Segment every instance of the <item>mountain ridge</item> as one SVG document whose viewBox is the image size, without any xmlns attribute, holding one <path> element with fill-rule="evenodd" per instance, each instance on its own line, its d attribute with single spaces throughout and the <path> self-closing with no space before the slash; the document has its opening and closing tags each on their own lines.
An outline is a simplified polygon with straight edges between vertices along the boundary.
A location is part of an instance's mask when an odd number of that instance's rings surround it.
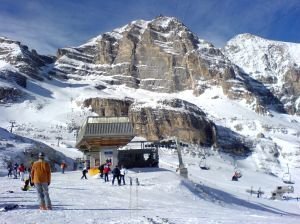
<svg viewBox="0 0 300 224">
<path fill-rule="evenodd" d="M 223 50 L 224 54 L 235 64 L 241 68 L 251 77 L 263 83 L 285 106 L 286 112 L 293 114 L 299 114 L 300 84 L 299 80 L 300 72 L 300 57 L 298 52 L 300 52 L 300 44 L 268 40 L 260 37 L 249 34 L 240 34 L 228 41 Z M 255 54 L 256 59 L 253 58 Z"/>
</svg>

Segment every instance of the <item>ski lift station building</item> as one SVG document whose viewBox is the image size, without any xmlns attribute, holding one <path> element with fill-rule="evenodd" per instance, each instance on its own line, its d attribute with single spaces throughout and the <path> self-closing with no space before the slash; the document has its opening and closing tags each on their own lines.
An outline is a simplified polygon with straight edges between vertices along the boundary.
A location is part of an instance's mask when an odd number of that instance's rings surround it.
<svg viewBox="0 0 300 224">
<path fill-rule="evenodd" d="M 76 143 L 76 148 L 83 152 L 84 154 L 87 167 L 93 168 L 97 168 L 102 164 L 106 163 L 107 160 L 111 161 L 112 166 L 119 165 L 125 165 L 125 167 L 146 166 L 153 164 L 153 158 L 158 164 L 158 150 L 155 148 L 144 148 L 144 142 L 141 142 L 141 148 L 134 150 L 117 150 L 120 148 L 127 145 L 135 136 L 132 124 L 128 117 L 96 117 L 92 116 L 87 118 L 79 130 Z M 146 155 L 152 155 L 147 160 L 145 157 Z"/>
</svg>

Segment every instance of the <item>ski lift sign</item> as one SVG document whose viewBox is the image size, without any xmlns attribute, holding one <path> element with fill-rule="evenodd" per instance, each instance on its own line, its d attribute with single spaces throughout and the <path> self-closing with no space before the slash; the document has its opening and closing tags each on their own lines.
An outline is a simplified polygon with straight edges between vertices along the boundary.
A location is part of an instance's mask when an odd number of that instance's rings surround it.
<svg viewBox="0 0 300 224">
<path fill-rule="evenodd" d="M 113 151 L 104 151 L 104 155 L 107 157 L 112 157 L 113 155 Z"/>
<path fill-rule="evenodd" d="M 113 157 L 113 151 L 111 150 L 107 151 L 104 151 L 104 156 L 106 160 L 111 160 Z"/>
</svg>

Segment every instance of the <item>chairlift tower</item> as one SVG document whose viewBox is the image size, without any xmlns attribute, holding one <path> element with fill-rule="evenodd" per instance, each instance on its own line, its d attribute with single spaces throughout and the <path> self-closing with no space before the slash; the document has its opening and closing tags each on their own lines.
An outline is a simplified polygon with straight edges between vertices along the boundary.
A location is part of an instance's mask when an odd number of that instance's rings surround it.
<svg viewBox="0 0 300 224">
<path fill-rule="evenodd" d="M 187 146 L 187 145 L 179 141 L 177 137 L 176 136 L 172 136 L 170 140 L 166 141 L 163 141 L 156 143 L 157 148 L 159 146 L 175 149 L 177 150 L 179 165 L 178 169 L 175 171 L 179 170 L 179 174 L 185 178 L 188 178 L 188 171 L 183 162 L 182 155 L 181 147 L 183 147 Z"/>
<path fill-rule="evenodd" d="M 10 129 L 11 134 L 13 132 L 13 128 L 17 126 L 15 126 L 16 121 L 14 120 L 10 120 L 9 123 L 11 124 Z"/>
<path fill-rule="evenodd" d="M 184 178 L 188 178 L 188 171 L 186 167 L 184 165 L 182 158 L 181 150 L 181 146 L 178 142 L 178 140 L 175 136 L 175 141 L 177 148 L 178 157 L 179 161 L 179 171 L 180 175 L 184 177 Z"/>
<path fill-rule="evenodd" d="M 59 148 L 60 144 L 60 140 L 64 139 L 60 136 L 58 136 L 56 137 L 57 141 L 57 145 Z"/>
</svg>

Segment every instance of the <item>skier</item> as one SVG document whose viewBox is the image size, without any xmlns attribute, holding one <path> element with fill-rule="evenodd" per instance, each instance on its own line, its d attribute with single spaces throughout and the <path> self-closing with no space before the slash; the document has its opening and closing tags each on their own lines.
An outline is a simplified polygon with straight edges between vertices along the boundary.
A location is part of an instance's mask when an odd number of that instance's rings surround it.
<svg viewBox="0 0 300 224">
<path fill-rule="evenodd" d="M 113 165 L 112 164 L 112 161 L 110 157 L 110 159 L 107 158 L 106 160 L 106 164 L 109 166 Z"/>
<path fill-rule="evenodd" d="M 34 186 L 34 182 L 33 184 L 31 174 L 32 167 L 34 162 L 33 161 L 30 163 L 30 167 L 28 169 L 29 178 L 28 176 L 29 180 L 30 186 Z"/>
<path fill-rule="evenodd" d="M 65 162 L 63 161 L 61 164 L 61 171 L 63 175 L 64 173 L 64 172 L 67 166 Z"/>
<path fill-rule="evenodd" d="M 19 174 L 20 172 L 20 177 L 21 181 L 24 181 L 24 177 L 25 171 L 26 170 L 24 165 L 22 162 L 18 168 Z"/>
<path fill-rule="evenodd" d="M 86 175 L 88 171 L 88 170 L 85 166 L 82 171 L 82 175 L 81 179 L 84 179 L 82 178 L 88 179 L 86 176 Z"/>
<path fill-rule="evenodd" d="M 108 175 L 110 171 L 110 168 L 108 164 L 107 163 L 104 167 L 103 171 L 104 175 L 104 179 L 106 183 L 107 182 L 109 181 Z"/>
<path fill-rule="evenodd" d="M 39 160 L 35 162 L 34 163 L 32 167 L 31 173 L 32 181 L 34 184 L 37 190 L 40 207 L 41 210 L 52 210 L 51 200 L 50 199 L 48 189 L 49 184 L 50 186 L 51 180 L 51 171 L 49 163 L 44 160 L 45 156 L 45 154 L 41 152 L 40 152 L 38 158 L 39 156 Z"/>
<path fill-rule="evenodd" d="M 27 178 L 24 183 L 24 185 L 21 189 L 24 191 L 28 191 L 29 189 L 30 180 L 31 179 Z"/>
<path fill-rule="evenodd" d="M 125 166 L 121 166 L 120 175 L 120 185 L 122 180 L 123 180 L 123 185 L 125 185 L 125 175 L 127 172 L 126 168 L 123 167 Z"/>
<path fill-rule="evenodd" d="M 9 164 L 8 164 L 7 168 L 8 172 L 7 176 L 10 177 L 12 177 L 13 173 L 12 174 L 13 168 L 11 163 Z"/>
<path fill-rule="evenodd" d="M 103 172 L 105 164 L 103 164 L 99 166 L 100 178 L 103 178 Z"/>
<path fill-rule="evenodd" d="M 235 172 L 233 176 L 232 177 L 232 181 L 238 181 L 238 176 L 236 172 Z"/>
<path fill-rule="evenodd" d="M 115 167 L 112 172 L 113 174 L 112 185 L 114 185 L 114 183 L 115 177 L 117 179 L 118 183 L 119 186 L 120 184 L 120 170 L 117 165 L 116 167 L 115 165 Z"/>
<path fill-rule="evenodd" d="M 260 198 L 262 193 L 261 188 L 259 188 L 257 192 L 257 198 Z"/>
<path fill-rule="evenodd" d="M 18 163 L 15 163 L 13 169 L 14 180 L 15 179 L 17 179 L 18 171 L 18 167 L 19 167 Z"/>
</svg>

